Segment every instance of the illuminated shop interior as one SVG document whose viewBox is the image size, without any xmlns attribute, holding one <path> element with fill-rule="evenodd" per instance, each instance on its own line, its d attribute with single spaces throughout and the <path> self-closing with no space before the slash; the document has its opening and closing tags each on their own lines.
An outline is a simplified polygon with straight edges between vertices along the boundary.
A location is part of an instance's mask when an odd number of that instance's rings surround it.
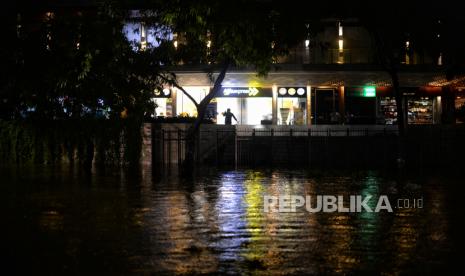
<svg viewBox="0 0 465 276">
<path fill-rule="evenodd" d="M 193 117 L 197 116 L 197 110 L 194 103 L 185 95 L 180 91 L 177 92 L 176 107 L 176 115 L 180 116 L 189 117 Z M 191 95 L 196 101 L 198 103 L 209 93 L 210 87 L 206 86 L 187 86 L 183 87 L 189 95 Z"/>
</svg>

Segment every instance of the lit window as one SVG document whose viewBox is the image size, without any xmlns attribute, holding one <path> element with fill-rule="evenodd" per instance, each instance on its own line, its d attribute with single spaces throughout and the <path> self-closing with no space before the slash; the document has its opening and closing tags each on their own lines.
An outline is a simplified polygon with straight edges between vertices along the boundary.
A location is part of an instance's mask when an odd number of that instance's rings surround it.
<svg viewBox="0 0 465 276">
<path fill-rule="evenodd" d="M 340 21 L 338 24 L 338 33 L 341 38 L 343 35 L 343 27 Z"/>
<path fill-rule="evenodd" d="M 177 49 L 178 45 L 177 35 L 175 32 L 173 35 L 173 44 L 176 49 Z"/>
<path fill-rule="evenodd" d="M 141 39 L 140 37 L 141 45 L 141 50 L 145 50 L 147 46 L 147 38 L 146 40 L 147 34 L 144 22 L 143 24 L 142 22 L 140 26 L 140 31 Z"/>
<path fill-rule="evenodd" d="M 310 43 L 310 40 L 308 39 L 306 40 L 305 41 L 305 47 L 308 48 Z"/>
<path fill-rule="evenodd" d="M 343 39 L 339 39 L 339 51 L 343 51 Z"/>
</svg>

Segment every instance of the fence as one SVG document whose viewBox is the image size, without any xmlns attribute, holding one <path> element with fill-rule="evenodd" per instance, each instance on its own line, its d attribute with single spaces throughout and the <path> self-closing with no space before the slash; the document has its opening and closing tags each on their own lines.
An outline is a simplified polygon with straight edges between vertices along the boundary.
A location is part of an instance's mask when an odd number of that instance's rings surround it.
<svg viewBox="0 0 465 276">
<path fill-rule="evenodd" d="M 380 162 L 387 162 L 388 152 L 393 152 L 386 146 L 395 146 L 397 131 L 392 127 L 366 126 L 321 126 L 307 127 L 271 126 L 256 128 L 249 126 L 209 126 L 201 129 L 196 144 L 195 158 L 199 164 L 238 166 L 259 166 L 263 165 L 270 166 L 278 165 L 301 166 L 309 166 L 325 164 L 329 166 L 355 163 L 351 159 L 352 154 L 359 154 L 370 145 L 374 145 L 370 152 L 382 150 Z M 185 159 L 187 129 L 153 128 L 153 142 L 152 159 L 154 163 L 165 166 L 169 166 L 179 164 Z M 371 163 L 368 158 L 360 159 L 362 166 Z"/>
<path fill-rule="evenodd" d="M 272 166 L 289 167 L 372 168 L 384 168 L 396 165 L 398 150 L 397 126 L 333 126 L 323 125 L 307 127 L 287 126 L 263 126 L 259 127 L 245 126 L 225 126 L 209 125 L 201 128 L 198 138 L 195 155 L 198 164 L 237 167 Z M 465 126 L 456 126 L 426 125 L 428 126 L 410 126 L 406 138 L 406 144 L 405 155 L 408 167 L 423 168 L 456 167 L 465 163 L 465 146 L 463 142 L 465 138 Z M 166 127 L 152 127 L 150 142 L 146 146 L 151 148 L 151 162 L 158 166 L 175 166 L 185 159 L 186 128 Z"/>
</svg>

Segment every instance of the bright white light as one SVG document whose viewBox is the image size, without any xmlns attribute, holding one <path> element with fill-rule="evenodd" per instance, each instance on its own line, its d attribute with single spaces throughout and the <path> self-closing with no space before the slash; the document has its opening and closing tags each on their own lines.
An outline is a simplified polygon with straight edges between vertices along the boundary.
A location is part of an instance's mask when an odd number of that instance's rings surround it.
<svg viewBox="0 0 465 276">
<path fill-rule="evenodd" d="M 405 44 L 407 49 L 409 48 L 410 44 L 411 43 L 407 40 Z"/>
<path fill-rule="evenodd" d="M 280 96 L 281 95 L 285 95 L 287 91 L 286 88 L 280 88 L 279 91 Z"/>
<path fill-rule="evenodd" d="M 170 94 L 170 90 L 168 88 L 164 88 L 163 91 L 164 95 L 167 96 Z"/>
<path fill-rule="evenodd" d="M 339 43 L 338 41 L 339 47 L 339 51 L 342 51 L 343 49 L 343 39 L 339 39 Z"/>
<path fill-rule="evenodd" d="M 173 43 L 175 48 L 179 47 L 178 46 L 178 42 L 176 39 Z"/>
<path fill-rule="evenodd" d="M 247 121 L 245 123 L 248 125 L 260 125 L 262 120 L 267 119 L 271 119 L 272 109 L 272 98 L 266 98 L 262 97 L 256 98 L 250 97 L 245 99 L 246 101 L 246 107 L 243 113 L 246 114 Z"/>
<path fill-rule="evenodd" d="M 305 90 L 302 88 L 298 88 L 297 90 L 297 94 L 300 95 L 304 95 L 305 94 Z"/>
<path fill-rule="evenodd" d="M 145 38 L 147 35 L 146 29 L 144 24 L 142 23 L 140 27 L 140 30 L 141 38 Z"/>
<path fill-rule="evenodd" d="M 210 48 L 211 46 L 211 40 L 208 40 L 207 43 L 207 48 Z"/>
<path fill-rule="evenodd" d="M 339 24 L 338 27 L 338 33 L 341 38 L 343 35 L 343 25 L 342 27 L 341 22 L 337 23 Z"/>
<path fill-rule="evenodd" d="M 305 47 L 308 48 L 309 46 L 310 40 L 308 39 L 306 40 L 305 41 Z"/>
</svg>

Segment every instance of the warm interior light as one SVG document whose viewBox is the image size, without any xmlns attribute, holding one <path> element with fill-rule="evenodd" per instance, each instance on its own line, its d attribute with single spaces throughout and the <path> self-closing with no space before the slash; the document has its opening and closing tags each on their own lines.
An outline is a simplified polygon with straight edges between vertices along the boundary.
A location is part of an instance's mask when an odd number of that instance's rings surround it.
<svg viewBox="0 0 465 276">
<path fill-rule="evenodd" d="M 207 43 L 207 48 L 210 48 L 211 46 L 211 40 L 208 40 Z"/>
<path fill-rule="evenodd" d="M 343 39 L 339 39 L 339 51 L 343 51 Z"/>
</svg>

